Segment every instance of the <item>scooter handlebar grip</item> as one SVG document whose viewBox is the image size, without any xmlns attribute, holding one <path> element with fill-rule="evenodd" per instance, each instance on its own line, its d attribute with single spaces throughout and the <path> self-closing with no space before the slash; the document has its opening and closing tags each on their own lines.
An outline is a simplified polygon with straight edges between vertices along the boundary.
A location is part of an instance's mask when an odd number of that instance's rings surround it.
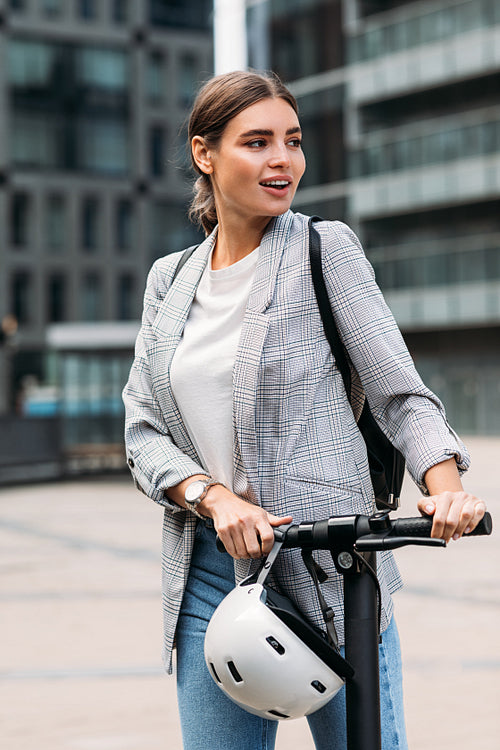
<svg viewBox="0 0 500 750">
<path fill-rule="evenodd" d="M 491 514 L 487 511 L 481 520 L 472 532 L 464 535 L 466 536 L 470 536 L 491 535 L 493 526 Z"/>
<path fill-rule="evenodd" d="M 394 536 L 419 537 L 430 537 L 432 526 L 432 518 L 424 516 L 422 517 L 395 519 L 392 523 L 392 533 Z M 464 535 L 465 537 L 474 536 L 490 535 L 492 531 L 492 519 L 491 514 L 487 512 L 472 532 Z"/>
</svg>

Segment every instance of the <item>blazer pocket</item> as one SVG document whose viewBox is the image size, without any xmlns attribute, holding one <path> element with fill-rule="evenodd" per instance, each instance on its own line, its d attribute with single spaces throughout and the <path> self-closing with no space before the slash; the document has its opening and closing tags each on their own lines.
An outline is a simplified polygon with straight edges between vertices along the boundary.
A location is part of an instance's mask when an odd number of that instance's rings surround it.
<svg viewBox="0 0 500 750">
<path fill-rule="evenodd" d="M 284 478 L 284 494 L 280 501 L 282 508 L 281 512 L 293 515 L 295 523 L 305 520 L 317 520 L 334 516 L 347 515 L 372 512 L 371 501 L 364 496 L 361 489 L 341 487 L 333 483 L 286 474 Z"/>
</svg>

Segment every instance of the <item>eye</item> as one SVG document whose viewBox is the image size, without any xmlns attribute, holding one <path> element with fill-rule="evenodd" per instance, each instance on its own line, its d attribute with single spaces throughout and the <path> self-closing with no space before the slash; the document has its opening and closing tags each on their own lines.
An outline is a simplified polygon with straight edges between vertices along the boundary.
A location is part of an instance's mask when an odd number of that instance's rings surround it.
<svg viewBox="0 0 500 750">
<path fill-rule="evenodd" d="M 302 140 L 299 138 L 295 138 L 288 142 L 289 147 L 290 146 L 296 148 L 300 148 L 302 145 Z"/>
<path fill-rule="evenodd" d="M 260 148 L 266 145 L 264 139 L 258 138 L 260 139 L 255 139 L 247 143 L 247 145 L 251 148 Z"/>
</svg>

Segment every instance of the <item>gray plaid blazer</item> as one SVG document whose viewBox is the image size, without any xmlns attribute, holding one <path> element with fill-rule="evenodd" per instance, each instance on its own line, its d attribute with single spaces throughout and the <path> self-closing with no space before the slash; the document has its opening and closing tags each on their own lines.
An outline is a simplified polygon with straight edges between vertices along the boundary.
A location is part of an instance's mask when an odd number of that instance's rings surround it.
<svg viewBox="0 0 500 750">
<path fill-rule="evenodd" d="M 336 322 L 353 366 L 353 409 L 349 403 L 342 380 L 325 337 L 314 294 L 309 263 L 307 217 L 289 211 L 271 221 L 262 240 L 258 264 L 241 331 L 233 373 L 233 393 L 235 492 L 277 515 L 291 514 L 296 522 L 344 514 L 372 512 L 373 496 L 364 442 L 355 423 L 366 395 L 378 424 L 406 458 L 408 471 L 424 492 L 423 476 L 428 468 L 454 455 L 461 472 L 468 467 L 468 453 L 448 424 L 440 400 L 426 388 L 419 377 L 396 324 L 376 284 L 372 270 L 354 233 L 341 222 L 316 223 L 322 241 L 323 267 Z M 191 475 L 204 472 L 173 397 L 169 375 L 170 363 L 182 333 L 196 289 L 216 236 L 216 230 L 196 250 L 171 286 L 171 281 L 180 256 L 178 252 L 158 260 L 150 271 L 145 294 L 142 326 L 137 339 L 135 358 L 124 394 L 126 410 L 126 446 L 128 462 L 138 488 L 165 508 L 162 560 L 166 666 L 169 672 L 177 619 L 189 569 L 197 518 L 169 501 L 164 491 Z M 279 584 L 319 626 L 323 622 L 310 579 L 297 550 L 282 551 L 273 569 Z M 392 613 L 391 594 L 402 585 L 391 553 L 380 553 L 378 562 L 383 608 L 382 630 L 386 628 Z M 317 559 L 330 576 L 322 591 L 334 610 L 341 643 L 343 638 L 342 588 L 328 553 L 317 553 Z M 250 562 L 235 561 L 236 581 L 248 574 Z"/>
</svg>

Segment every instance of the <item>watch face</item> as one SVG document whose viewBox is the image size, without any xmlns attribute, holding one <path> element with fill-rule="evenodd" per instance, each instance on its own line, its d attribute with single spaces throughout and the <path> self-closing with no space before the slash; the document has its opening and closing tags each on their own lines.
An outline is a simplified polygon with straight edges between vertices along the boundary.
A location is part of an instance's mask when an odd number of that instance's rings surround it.
<svg viewBox="0 0 500 750">
<path fill-rule="evenodd" d="M 199 499 L 205 489 L 207 483 L 203 480 L 197 480 L 189 484 L 185 492 L 185 502 L 192 503 Z"/>
</svg>

